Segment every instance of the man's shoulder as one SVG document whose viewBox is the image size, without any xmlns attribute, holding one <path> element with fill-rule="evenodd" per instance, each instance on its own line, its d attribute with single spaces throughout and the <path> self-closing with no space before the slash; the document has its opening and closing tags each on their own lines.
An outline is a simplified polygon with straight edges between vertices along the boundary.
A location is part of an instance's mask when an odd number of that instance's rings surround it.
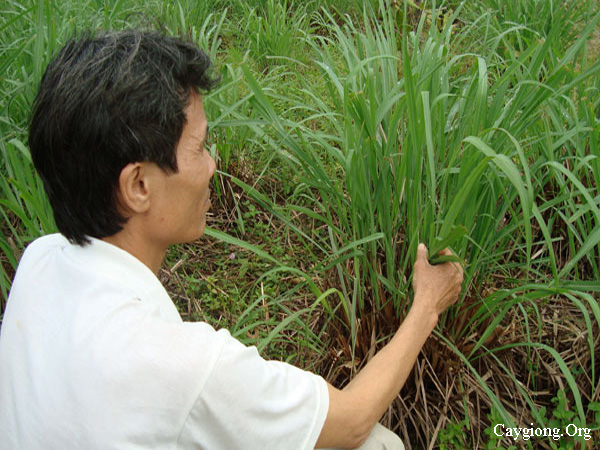
<svg viewBox="0 0 600 450">
<path fill-rule="evenodd" d="M 53 234 L 46 235 L 36 238 L 35 240 L 28 244 L 22 256 L 21 261 L 38 257 L 53 248 L 59 248 L 71 245 L 67 239 L 60 233 L 55 233 Z"/>
<path fill-rule="evenodd" d="M 28 272 L 34 271 L 40 262 L 44 258 L 55 249 L 61 248 L 67 245 L 70 245 L 68 241 L 62 234 L 57 233 L 39 237 L 27 245 L 23 253 L 20 258 L 13 282 L 13 285 L 22 276 L 29 278 Z"/>
</svg>

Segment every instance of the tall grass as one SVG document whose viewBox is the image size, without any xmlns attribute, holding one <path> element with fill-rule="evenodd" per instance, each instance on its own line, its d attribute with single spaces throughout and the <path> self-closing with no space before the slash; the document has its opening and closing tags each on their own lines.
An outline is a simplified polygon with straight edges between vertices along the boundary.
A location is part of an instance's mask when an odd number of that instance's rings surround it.
<svg viewBox="0 0 600 450">
<path fill-rule="evenodd" d="M 263 67 L 268 68 L 270 59 L 276 58 L 293 60 L 302 56 L 306 53 L 297 50 L 303 41 L 299 39 L 302 31 L 308 27 L 307 4 L 299 4 L 293 9 L 287 0 L 280 1 L 272 0 L 267 0 L 262 8 L 249 6 L 244 2 L 240 2 L 246 18 L 243 34 L 247 36 L 250 43 L 249 49 L 253 54 L 254 59 Z"/>
<path fill-rule="evenodd" d="M 252 103 L 269 130 L 257 126 L 254 131 L 280 150 L 282 157 L 297 173 L 297 187 L 288 207 L 320 222 L 309 237 L 329 255 L 315 270 L 331 270 L 343 298 L 343 318 L 351 335 L 351 367 L 358 367 L 372 351 L 372 335 L 381 335 L 408 309 L 411 271 L 417 244 L 423 240 L 434 253 L 447 245 L 466 261 L 466 287 L 462 300 L 442 319 L 437 336 L 446 343 L 428 349 L 434 371 L 447 372 L 453 363 L 441 361 L 447 347 L 463 362 L 487 396 L 486 403 L 509 424 L 520 420 L 493 392 L 499 386 L 478 373 L 482 360 L 494 359 L 496 353 L 519 346 L 538 364 L 550 358 L 570 390 L 570 399 L 581 424 L 595 417 L 587 405 L 598 401 L 595 336 L 600 319 L 597 301 L 589 292 L 597 292 L 600 234 L 598 182 L 598 80 L 600 63 L 586 58 L 586 44 L 598 26 L 598 11 L 591 12 L 591 3 L 545 4 L 544 14 L 518 2 L 507 2 L 459 27 L 453 25 L 464 13 L 462 4 L 444 21 L 434 7 L 411 30 L 407 23 L 407 6 L 397 11 L 380 1 L 379 19 L 367 8 L 361 24 L 348 20 L 340 25 L 325 11 L 322 26 L 328 29 L 327 35 L 306 37 L 321 73 L 321 87 L 307 83 L 288 118 L 274 107 L 274 92 L 264 89 L 249 71 L 246 75 L 254 95 Z M 576 382 L 577 364 L 566 364 L 564 356 L 540 340 L 544 329 L 541 310 L 551 296 L 558 296 L 577 307 L 588 336 L 586 353 L 590 359 L 584 371 L 591 381 L 582 388 Z M 534 387 L 510 368 L 500 365 L 532 416 L 541 425 L 547 420 L 535 406 Z M 507 314 L 526 326 L 515 333 L 516 344 L 501 346 L 497 334 Z M 476 32 L 486 38 L 468 54 L 453 45 Z"/>
</svg>

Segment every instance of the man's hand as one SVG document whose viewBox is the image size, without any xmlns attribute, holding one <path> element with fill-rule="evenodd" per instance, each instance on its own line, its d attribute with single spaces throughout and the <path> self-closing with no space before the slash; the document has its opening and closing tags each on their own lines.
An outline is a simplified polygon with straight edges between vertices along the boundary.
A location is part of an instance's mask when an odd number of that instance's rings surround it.
<svg viewBox="0 0 600 450">
<path fill-rule="evenodd" d="M 421 349 L 437 322 L 440 313 L 457 300 L 463 278 L 463 271 L 459 264 L 450 262 L 432 266 L 427 259 L 427 250 L 424 244 L 420 244 L 414 269 L 413 284 L 415 295 L 412 308 L 392 340 L 372 358 L 369 362 L 347 386 L 341 391 L 329 385 L 329 408 L 326 420 L 316 447 L 357 447 L 367 438 L 371 430 L 397 395 L 408 377 Z M 440 253 L 447 256 L 453 254 L 447 249 Z"/>
<path fill-rule="evenodd" d="M 433 313 L 438 316 L 447 308 L 458 300 L 463 279 L 463 269 L 458 263 L 448 262 L 437 265 L 431 265 L 428 260 L 427 255 L 427 247 L 422 243 L 418 246 L 416 263 L 414 265 L 413 282 L 413 286 L 415 293 L 413 307 L 422 308 Z M 449 249 L 445 249 L 440 252 L 441 255 L 453 255 Z"/>
</svg>

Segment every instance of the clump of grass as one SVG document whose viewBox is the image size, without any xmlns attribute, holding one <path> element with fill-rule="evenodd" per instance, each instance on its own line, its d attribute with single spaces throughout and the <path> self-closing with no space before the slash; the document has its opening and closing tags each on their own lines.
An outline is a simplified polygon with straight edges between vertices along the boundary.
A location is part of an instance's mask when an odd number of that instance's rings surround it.
<svg viewBox="0 0 600 450">
<path fill-rule="evenodd" d="M 553 10 L 542 35 L 500 25 L 486 28 L 487 41 L 497 45 L 478 54 L 460 54 L 452 44 L 481 23 L 452 27 L 462 10 L 441 22 L 435 9 L 423 14 L 416 28 L 400 34 L 396 12 L 381 1 L 379 21 L 366 9 L 361 28 L 350 20 L 339 26 L 325 11 L 322 25 L 329 28 L 327 35 L 306 37 L 322 74 L 325 96 L 314 95 L 308 83 L 298 99 L 291 116 L 281 118 L 273 103 L 274 93 L 262 87 L 248 70 L 245 75 L 253 93 L 252 106 L 270 129 L 255 127 L 255 132 L 278 150 L 284 160 L 297 171 L 295 198 L 302 201 L 278 213 L 283 221 L 290 222 L 290 211 L 299 211 L 319 223 L 306 237 L 329 255 L 314 270 L 331 270 L 342 299 L 341 318 L 351 339 L 339 338 L 338 343 L 347 345 L 348 367 L 357 368 L 367 360 L 375 344 L 373 336 L 385 337 L 408 309 L 412 263 L 418 242 L 423 241 L 434 251 L 450 245 L 466 262 L 466 290 L 460 303 L 441 320 L 438 337 L 427 346 L 418 386 L 425 385 L 444 395 L 457 395 L 466 376 L 480 406 L 493 409 L 509 424 L 518 420 L 516 413 L 497 392 L 507 395 L 516 385 L 521 411 L 527 409 L 540 424 L 545 421 L 535 410 L 537 382 L 552 390 L 551 376 L 525 381 L 517 366 L 503 363 L 496 353 L 510 354 L 519 361 L 519 348 L 529 357 L 547 361 L 570 387 L 572 404 L 582 422 L 591 417 L 582 398 L 596 399 L 599 394 L 593 382 L 586 387 L 577 384 L 571 365 L 544 340 L 544 321 L 539 320 L 541 304 L 554 295 L 577 307 L 579 324 L 593 337 L 600 315 L 593 296 L 586 292 L 597 278 L 599 245 L 597 206 L 597 122 L 592 113 L 598 106 L 597 82 L 600 64 L 584 59 L 586 42 L 600 19 L 583 6 L 576 17 L 568 6 Z M 597 346 L 592 338 L 581 350 L 590 363 L 585 372 L 591 380 L 598 380 L 594 356 Z M 476 413 L 467 403 L 461 403 L 445 414 L 459 421 Z M 509 316 L 525 327 L 514 330 L 509 339 L 500 330 Z M 503 368 L 497 383 L 480 370 L 484 366 Z M 580 24 L 576 37 L 562 28 L 575 22 Z M 424 432 L 416 437 L 427 445 L 430 433 Z M 484 429 L 474 425 L 474 443 Z M 455 387 L 449 392 L 438 388 L 449 382 Z M 421 416 L 433 421 L 439 411 Z M 420 405 L 426 412 L 430 401 Z M 418 393 L 410 385 L 406 392 Z"/>
<path fill-rule="evenodd" d="M 265 0 L 263 7 L 252 7 L 245 2 L 239 2 L 245 16 L 245 24 L 240 36 L 246 36 L 249 44 L 249 50 L 252 54 L 255 61 L 264 69 L 268 69 L 271 64 L 271 60 L 276 59 L 291 61 L 304 57 L 305 53 L 297 48 L 302 46 L 304 41 L 300 39 L 303 34 L 308 32 L 309 22 L 309 16 L 307 9 L 312 2 L 291 4 L 288 0 L 279 1 L 275 0 Z"/>
</svg>

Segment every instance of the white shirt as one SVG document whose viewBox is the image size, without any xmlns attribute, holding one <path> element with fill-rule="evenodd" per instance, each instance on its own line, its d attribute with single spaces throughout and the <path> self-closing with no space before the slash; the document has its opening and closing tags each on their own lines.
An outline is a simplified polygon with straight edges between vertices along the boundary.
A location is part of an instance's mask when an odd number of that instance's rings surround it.
<svg viewBox="0 0 600 450">
<path fill-rule="evenodd" d="M 59 234 L 38 239 L 28 247 L 22 258 L 13 283 L 0 333 L 0 449 L 73 449 L 313 449 L 324 423 L 328 407 L 327 385 L 322 378 L 282 362 L 262 360 L 254 347 L 245 347 L 224 330 L 216 331 L 206 323 L 184 323 L 157 277 L 139 260 L 117 247 L 97 239 L 83 248 L 72 244 Z"/>
</svg>

